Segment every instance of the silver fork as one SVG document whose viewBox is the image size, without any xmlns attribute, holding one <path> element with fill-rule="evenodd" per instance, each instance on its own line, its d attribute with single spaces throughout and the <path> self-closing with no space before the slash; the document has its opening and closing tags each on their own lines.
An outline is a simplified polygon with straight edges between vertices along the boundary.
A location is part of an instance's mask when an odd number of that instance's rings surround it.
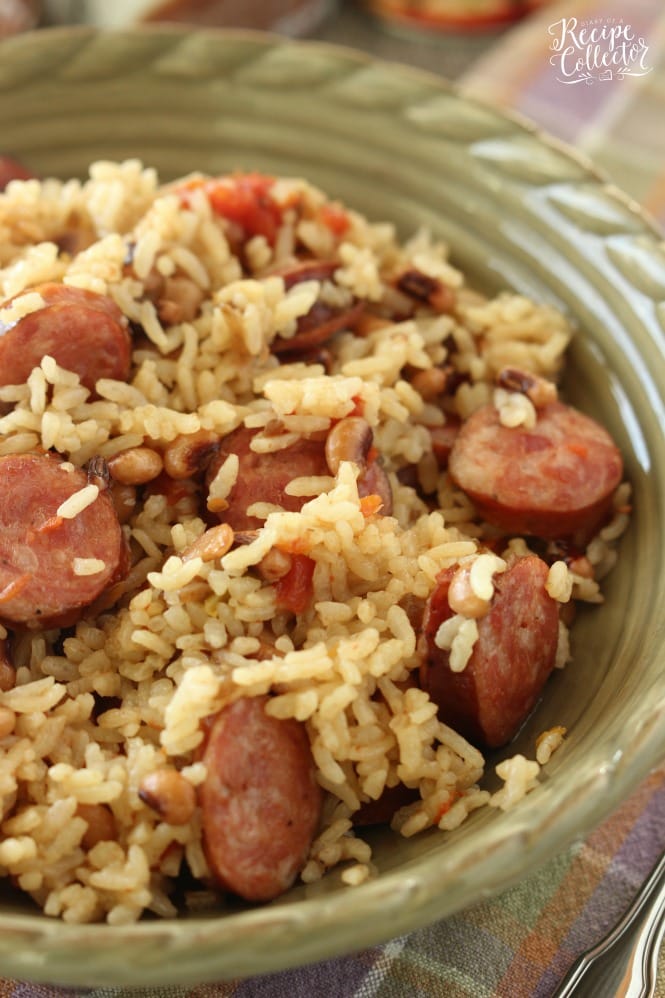
<svg viewBox="0 0 665 998">
<path fill-rule="evenodd" d="M 655 992 L 659 953 L 665 931 L 665 854 L 663 854 L 620 921 L 601 941 L 578 958 L 570 969 L 553 998 L 635 998 L 650 998 Z"/>
</svg>

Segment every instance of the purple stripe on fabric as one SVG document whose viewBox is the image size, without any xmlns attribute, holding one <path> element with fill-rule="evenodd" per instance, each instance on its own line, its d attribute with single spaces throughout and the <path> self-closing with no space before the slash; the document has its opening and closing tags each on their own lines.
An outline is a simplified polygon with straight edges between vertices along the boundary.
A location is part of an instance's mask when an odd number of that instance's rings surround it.
<svg viewBox="0 0 665 998">
<path fill-rule="evenodd" d="M 537 984 L 533 998 L 548 998 L 577 956 L 587 948 L 591 925 L 593 937 L 598 940 L 615 924 L 631 902 L 638 888 L 665 849 L 665 788 L 654 793 L 630 832 L 608 865 L 605 875 L 565 937 L 554 959 Z"/>
<path fill-rule="evenodd" d="M 326 961 L 279 973 L 248 979 L 239 983 L 232 998 L 275 998 L 280 995 L 286 998 L 293 998 L 297 995 L 326 996 L 344 996 L 352 994 L 359 986 L 381 952 L 377 947 L 350 957 Z"/>
</svg>

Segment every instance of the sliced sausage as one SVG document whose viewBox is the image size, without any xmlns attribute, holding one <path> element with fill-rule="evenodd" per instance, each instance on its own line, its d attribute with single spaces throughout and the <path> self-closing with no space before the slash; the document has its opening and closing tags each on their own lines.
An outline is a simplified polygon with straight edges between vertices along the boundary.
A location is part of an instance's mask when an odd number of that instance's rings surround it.
<svg viewBox="0 0 665 998">
<path fill-rule="evenodd" d="M 278 505 L 291 512 L 299 511 L 308 498 L 286 495 L 285 488 L 293 478 L 304 476 L 329 476 L 322 441 L 301 440 L 292 446 L 268 453 L 257 453 L 251 449 L 250 443 L 257 431 L 240 427 L 222 440 L 220 449 L 208 468 L 206 479 L 208 487 L 229 455 L 236 454 L 239 459 L 239 469 L 236 482 L 228 497 L 228 508 L 219 515 L 220 519 L 227 523 L 236 531 L 257 529 L 263 526 L 263 520 L 247 514 L 247 508 L 256 502 L 265 502 Z"/>
<path fill-rule="evenodd" d="M 203 757 L 208 774 L 200 790 L 204 847 L 215 880 L 220 886 L 250 901 L 268 901 L 280 895 L 290 887 L 304 864 L 321 816 L 322 792 L 318 784 L 306 730 L 299 721 L 277 719 L 265 713 L 266 697 L 239 700 L 223 710 L 213 719 Z"/>
<path fill-rule="evenodd" d="M 15 179 L 26 180 L 34 177 L 33 173 L 19 161 L 10 156 L 4 155 L 0 155 L 0 191 L 4 191 L 9 182 Z M 2 33 L 0 29 L 0 38 Z"/>
<path fill-rule="evenodd" d="M 83 384 L 92 391 L 100 377 L 127 380 L 131 362 L 131 340 L 126 321 L 121 311 L 111 298 L 83 289 L 55 283 L 47 283 L 28 290 L 41 295 L 44 305 L 14 322 L 0 325 L 0 385 L 24 383 L 33 369 L 46 354 L 52 356 L 60 366 L 78 374 Z M 4 302 L 3 309 L 12 303 Z"/>
<path fill-rule="evenodd" d="M 111 498 L 102 491 L 93 501 L 72 518 L 59 515 L 58 510 L 64 502 L 88 484 L 86 475 L 51 454 L 31 454 L 0 456 L 0 619 L 11 625 L 19 624 L 34 627 L 72 623 L 82 614 L 83 608 L 94 601 L 104 589 L 123 575 L 128 567 L 127 547 Z"/>
<path fill-rule="evenodd" d="M 452 479 L 471 499 L 482 517 L 506 532 L 555 539 L 568 537 L 589 538 L 604 520 L 610 508 L 613 492 L 621 481 L 623 470 L 621 454 L 606 430 L 589 417 L 557 400 L 539 409 L 535 428 L 505 427 L 500 423 L 497 409 L 491 405 L 481 408 L 464 423 L 450 453 L 449 469 Z"/>
<path fill-rule="evenodd" d="M 448 591 L 456 569 L 447 569 L 441 575 L 426 607 L 423 623 L 424 651 L 427 660 L 421 671 L 421 684 L 438 706 L 440 718 L 476 744 L 497 748 L 511 740 L 533 708 L 554 666 L 558 639 L 558 605 L 545 589 L 548 567 L 539 557 L 530 555 L 518 559 L 504 572 L 493 577 L 495 590 L 488 612 L 477 620 L 478 636 L 467 664 L 461 672 L 453 672 L 449 667 L 450 653 L 436 645 L 435 636 L 441 624 L 453 614 L 448 601 Z"/>
<path fill-rule="evenodd" d="M 291 480 L 298 477 L 327 477 L 333 473 L 326 458 L 326 449 L 324 440 L 301 439 L 291 446 L 273 452 L 259 453 L 251 449 L 251 442 L 257 430 L 240 427 L 222 440 L 220 448 L 208 467 L 205 483 L 208 489 L 226 459 L 233 453 L 239 457 L 239 468 L 236 481 L 227 499 L 228 507 L 217 514 L 222 521 L 229 524 L 236 531 L 256 530 L 263 526 L 263 520 L 247 513 L 248 507 L 257 502 L 265 502 L 279 506 L 289 512 L 298 512 L 311 496 L 289 496 L 285 490 Z M 358 480 L 359 496 L 378 494 L 382 502 L 380 512 L 389 515 L 392 511 L 392 491 L 388 477 L 373 454 L 372 459 L 361 471 Z M 344 460 L 356 460 L 356 457 L 347 455 Z"/>
</svg>

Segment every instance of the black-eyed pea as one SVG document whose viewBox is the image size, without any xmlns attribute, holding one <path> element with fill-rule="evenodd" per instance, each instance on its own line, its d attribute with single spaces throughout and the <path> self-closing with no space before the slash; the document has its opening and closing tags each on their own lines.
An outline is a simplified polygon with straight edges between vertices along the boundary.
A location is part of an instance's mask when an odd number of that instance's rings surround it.
<svg viewBox="0 0 665 998">
<path fill-rule="evenodd" d="M 135 486 L 122 484 L 112 480 L 109 491 L 120 524 L 126 523 L 136 511 L 137 495 Z"/>
<path fill-rule="evenodd" d="M 434 367 L 418 370 L 413 376 L 410 382 L 415 391 L 417 391 L 425 401 L 431 401 L 436 398 L 444 392 L 449 378 L 449 374 L 444 368 L 433 366 Z"/>
<path fill-rule="evenodd" d="M 242 530 L 234 532 L 234 546 L 250 544 L 254 542 L 259 535 L 259 530 Z"/>
<path fill-rule="evenodd" d="M 160 319 L 167 324 L 173 324 L 192 321 L 198 312 L 204 297 L 204 293 L 198 285 L 189 278 L 180 276 L 165 278 L 162 295 L 157 302 L 157 308 Z"/>
<path fill-rule="evenodd" d="M 114 815 L 108 806 L 103 804 L 92 804 L 78 803 L 76 814 L 85 820 L 88 826 L 82 838 L 81 843 L 84 849 L 89 850 L 100 842 L 107 841 L 114 841 L 117 833 Z"/>
<path fill-rule="evenodd" d="M 441 280 L 415 268 L 410 268 L 402 273 L 398 278 L 396 284 L 400 291 L 412 298 L 427 303 L 436 313 L 448 313 L 454 308 L 456 301 L 456 295 L 454 289 L 445 284 Z"/>
<path fill-rule="evenodd" d="M 234 540 L 234 533 L 231 527 L 225 523 L 208 529 L 181 552 L 182 561 L 188 561 L 195 557 L 199 557 L 205 562 L 214 560 L 223 557 L 232 547 Z"/>
<path fill-rule="evenodd" d="M 332 475 L 336 475 L 342 462 L 347 461 L 353 462 L 361 468 L 366 467 L 368 455 L 373 441 L 373 433 L 367 421 L 361 417 L 351 416 L 342 419 L 332 427 L 327 436 L 325 446 L 325 456 L 328 467 Z"/>
<path fill-rule="evenodd" d="M 453 612 L 468 618 L 480 618 L 488 612 L 489 602 L 476 594 L 471 586 L 471 573 L 470 566 L 465 565 L 460 567 L 455 573 L 451 581 L 448 592 L 448 603 Z"/>
<path fill-rule="evenodd" d="M 259 573 L 264 580 L 269 583 L 273 583 L 284 577 L 290 570 L 292 566 L 292 559 L 289 554 L 280 550 L 279 548 L 273 547 L 264 557 L 258 565 L 258 569 Z"/>
<path fill-rule="evenodd" d="M 142 485 L 154 480 L 162 472 L 163 464 L 161 455 L 154 449 L 144 446 L 138 446 L 118 453 L 108 460 L 108 465 L 111 476 L 117 482 L 123 485 Z"/>
<path fill-rule="evenodd" d="M 453 576 L 448 593 L 448 602 L 451 609 L 465 617 L 484 617 L 489 610 L 494 592 L 493 576 L 506 570 L 506 562 L 491 552 L 484 552 L 475 557 L 472 561 L 459 567 Z"/>
<path fill-rule="evenodd" d="M 213 457 L 219 446 L 221 438 L 215 431 L 202 429 L 194 433 L 178 435 L 165 449 L 163 455 L 165 472 L 173 479 L 178 480 L 189 478 L 203 471 Z"/>
<path fill-rule="evenodd" d="M 448 603 L 453 611 L 466 617 L 477 618 L 484 616 L 489 610 L 494 594 L 493 576 L 506 570 L 507 566 L 505 561 L 492 553 L 483 551 L 471 561 L 461 565 L 454 574 L 450 584 L 448 595 Z"/>
<path fill-rule="evenodd" d="M 497 375 L 497 384 L 506 390 L 519 393 L 527 396 L 536 409 L 542 408 L 548 404 L 557 400 L 558 394 L 557 388 L 555 383 L 543 377 L 514 368 L 506 368 Z"/>
<path fill-rule="evenodd" d="M 175 768 L 165 766 L 147 775 L 142 781 L 138 791 L 138 795 L 142 802 L 158 814 L 160 818 L 168 824 L 177 825 L 186 824 L 193 817 L 196 807 L 196 792 L 194 788 Z"/>
</svg>

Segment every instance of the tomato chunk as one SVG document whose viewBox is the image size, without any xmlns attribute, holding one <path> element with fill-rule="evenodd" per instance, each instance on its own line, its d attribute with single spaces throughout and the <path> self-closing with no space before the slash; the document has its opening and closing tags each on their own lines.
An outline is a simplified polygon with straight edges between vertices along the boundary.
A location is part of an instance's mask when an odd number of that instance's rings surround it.
<svg viewBox="0 0 665 998">
<path fill-rule="evenodd" d="M 242 227 L 247 236 L 263 235 L 272 246 L 275 241 L 278 230 L 282 222 L 282 212 L 277 203 L 272 199 L 270 191 L 274 184 L 273 178 L 256 173 L 251 173 L 210 181 L 204 186 L 214 212 Z"/>
<path fill-rule="evenodd" d="M 312 595 L 312 585 L 315 563 L 309 556 L 295 553 L 292 557 L 292 564 L 289 570 L 276 584 L 276 603 L 279 608 L 296 613 L 302 613 L 307 607 Z"/>
</svg>

